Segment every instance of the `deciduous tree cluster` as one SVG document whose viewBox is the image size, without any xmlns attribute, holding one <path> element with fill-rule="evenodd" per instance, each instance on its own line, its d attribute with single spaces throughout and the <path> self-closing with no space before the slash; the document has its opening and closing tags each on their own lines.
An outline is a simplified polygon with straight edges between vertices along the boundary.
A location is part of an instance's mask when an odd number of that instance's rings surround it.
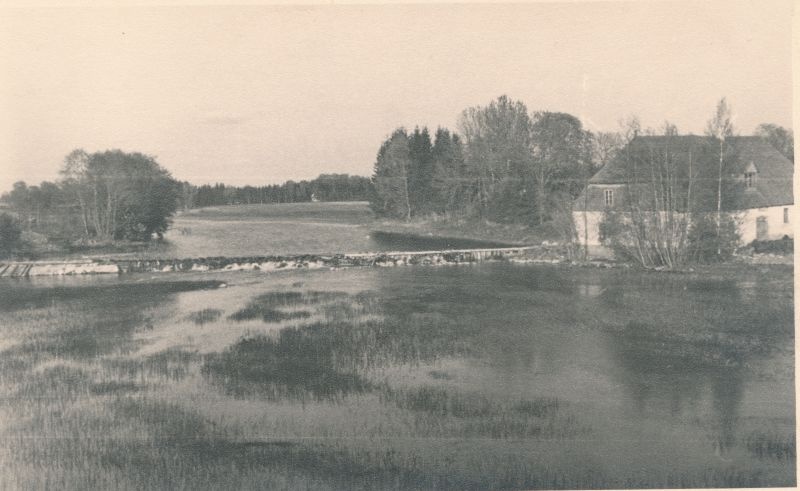
<svg viewBox="0 0 800 491">
<path fill-rule="evenodd" d="M 145 241 L 166 231 L 178 202 L 179 186 L 167 170 L 160 166 L 153 157 L 138 153 L 126 153 L 119 150 L 112 150 L 90 154 L 82 150 L 75 150 L 66 157 L 61 172 L 62 179 L 58 183 L 44 182 L 37 186 L 28 186 L 23 182 L 15 183 L 11 192 L 4 196 L 4 201 L 10 203 L 24 229 L 60 234 L 73 238 L 77 236 L 106 240 L 121 239 Z"/>
<path fill-rule="evenodd" d="M 406 220 L 435 213 L 486 218 L 494 221 L 541 224 L 554 219 L 565 203 L 575 198 L 598 163 L 608 161 L 619 148 L 619 139 L 607 135 L 597 138 L 583 127 L 579 119 L 569 114 L 543 111 L 530 113 L 522 102 L 502 96 L 486 105 L 471 107 L 463 111 L 459 119 L 458 133 L 439 127 L 432 139 L 427 127 L 415 128 L 412 132 L 399 127 L 383 143 L 378 151 L 373 177 L 374 193 L 370 201 L 373 209 L 379 215 Z"/>
</svg>

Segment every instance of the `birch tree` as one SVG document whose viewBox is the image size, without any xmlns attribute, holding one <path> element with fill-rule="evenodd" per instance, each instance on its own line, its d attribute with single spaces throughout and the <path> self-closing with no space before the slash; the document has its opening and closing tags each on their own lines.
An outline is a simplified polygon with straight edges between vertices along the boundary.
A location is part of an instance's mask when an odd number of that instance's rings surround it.
<svg viewBox="0 0 800 491">
<path fill-rule="evenodd" d="M 726 153 L 726 139 L 734 134 L 734 128 L 731 119 L 731 110 L 724 96 L 717 104 L 716 110 L 714 116 L 708 121 L 706 129 L 706 135 L 714 141 L 719 147 L 718 158 L 717 184 L 716 203 L 716 225 L 718 242 L 720 238 L 720 231 L 722 204 L 723 170 Z M 718 254 L 721 254 L 721 245 L 718 245 Z"/>
<path fill-rule="evenodd" d="M 83 226 L 84 235 L 89 237 L 89 225 L 90 221 L 88 205 L 89 196 L 88 167 L 89 155 L 82 149 L 76 149 L 71 152 L 65 157 L 63 166 L 60 172 L 62 179 L 61 184 L 65 191 L 71 196 L 73 196 L 79 207 L 81 222 Z"/>
</svg>

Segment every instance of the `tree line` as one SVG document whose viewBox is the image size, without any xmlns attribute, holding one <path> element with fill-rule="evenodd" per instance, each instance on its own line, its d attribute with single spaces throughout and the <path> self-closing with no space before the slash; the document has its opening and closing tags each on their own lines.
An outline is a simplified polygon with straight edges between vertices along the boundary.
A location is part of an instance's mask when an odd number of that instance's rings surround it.
<svg viewBox="0 0 800 491">
<path fill-rule="evenodd" d="M 227 186 L 221 183 L 197 186 L 184 182 L 181 186 L 181 205 L 186 208 L 240 204 L 290 203 L 314 201 L 365 201 L 369 198 L 372 186 L 369 178 L 344 174 L 323 174 L 314 179 L 297 181 L 290 180 L 282 184 L 262 186 Z"/>
</svg>

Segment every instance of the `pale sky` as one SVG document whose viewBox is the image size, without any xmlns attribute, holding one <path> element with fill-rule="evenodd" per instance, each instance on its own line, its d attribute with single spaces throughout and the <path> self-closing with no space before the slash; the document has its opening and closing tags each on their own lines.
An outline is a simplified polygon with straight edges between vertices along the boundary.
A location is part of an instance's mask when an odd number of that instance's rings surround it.
<svg viewBox="0 0 800 491">
<path fill-rule="evenodd" d="M 243 7 L 173 7 L 0 9 L 0 192 L 19 179 L 32 184 L 56 178 L 64 156 L 74 148 L 96 151 L 115 148 L 152 154 L 179 179 L 196 183 L 265 184 L 335 172 L 370 175 L 379 144 L 397 126 L 455 127 L 462 109 L 484 104 L 503 93 L 522 101 L 531 109 L 574 113 L 593 131 L 617 130 L 619 119 L 636 113 L 645 125 L 656 126 L 669 119 L 683 132 L 701 133 L 719 97 L 727 96 L 740 134 L 749 134 L 762 121 L 792 127 L 791 34 L 791 1 L 727 1 L 546 3 L 503 5 L 446 5 Z"/>
</svg>

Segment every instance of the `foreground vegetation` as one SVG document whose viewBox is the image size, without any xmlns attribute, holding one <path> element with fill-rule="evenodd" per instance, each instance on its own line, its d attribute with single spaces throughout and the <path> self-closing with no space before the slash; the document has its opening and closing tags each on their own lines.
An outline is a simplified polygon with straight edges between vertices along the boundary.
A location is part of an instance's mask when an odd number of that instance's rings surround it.
<svg viewBox="0 0 800 491">
<path fill-rule="evenodd" d="M 0 457 L 4 485 L 12 488 L 141 489 L 301 488 L 306 489 L 490 489 L 665 487 L 793 486 L 794 482 L 792 268 L 737 270 L 720 275 L 652 275 L 636 272 L 497 265 L 469 267 L 323 272 L 266 276 L 246 273 L 178 281 L 168 274 L 159 280 L 75 279 L 60 286 L 1 284 L 0 411 L 4 415 L 0 435 L 7 444 Z M 753 400 L 770 400 L 768 407 L 753 404 Z"/>
</svg>

